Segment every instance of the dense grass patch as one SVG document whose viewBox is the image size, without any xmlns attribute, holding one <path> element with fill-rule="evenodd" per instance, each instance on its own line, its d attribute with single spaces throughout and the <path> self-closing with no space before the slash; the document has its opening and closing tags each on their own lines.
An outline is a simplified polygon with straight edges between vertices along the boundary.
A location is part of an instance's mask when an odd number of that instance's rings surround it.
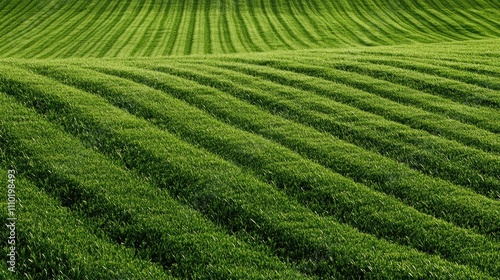
<svg viewBox="0 0 500 280">
<path fill-rule="evenodd" d="M 49 79 L 34 74 L 30 80 L 23 81 L 27 71 L 10 67 L 8 72 L 2 71 L 3 90 L 50 119 L 91 146 L 147 177 L 160 187 L 167 189 L 172 196 L 177 197 L 202 213 L 214 222 L 236 233 L 242 232 L 254 235 L 276 251 L 280 257 L 291 260 L 301 267 L 307 262 L 307 272 L 321 277 L 347 275 L 363 275 L 367 273 L 377 278 L 417 275 L 424 277 L 479 277 L 479 272 L 471 266 L 467 267 L 457 265 L 403 246 L 398 246 L 363 233 L 329 218 L 317 216 L 314 212 L 288 198 L 285 194 L 258 180 L 232 164 L 180 140 L 170 133 L 153 127 L 144 120 L 136 118 L 110 105 L 100 98 L 59 84 Z"/>
<path fill-rule="evenodd" d="M 426 0 L 422 1 L 354 0 L 256 0 L 108 0 L 104 1 L 0 0 L 0 133 L 0 180 L 5 192 L 0 204 L 0 217 L 9 224 L 7 192 L 16 188 L 16 273 L 8 272 L 8 262 L 1 261 L 0 279 L 500 279 L 500 11 L 500 3 L 490 0 Z M 6 225 L 0 230 L 3 256 L 12 251 L 7 241 L 12 232 Z"/>
<path fill-rule="evenodd" d="M 240 0 L 236 2 L 228 0 L 151 0 L 61 1 L 39 0 L 35 1 L 3 0 L 0 4 L 0 39 L 3 43 L 0 47 L 0 57 L 49 58 L 80 57 L 124 57 L 246 52 L 315 48 L 384 45 L 422 43 L 489 38 L 500 36 L 498 19 L 500 15 L 498 2 L 488 0 L 432 1 L 428 0 L 416 2 L 409 0 L 400 1 L 374 0 L 339 1 L 261 0 Z"/>
</svg>

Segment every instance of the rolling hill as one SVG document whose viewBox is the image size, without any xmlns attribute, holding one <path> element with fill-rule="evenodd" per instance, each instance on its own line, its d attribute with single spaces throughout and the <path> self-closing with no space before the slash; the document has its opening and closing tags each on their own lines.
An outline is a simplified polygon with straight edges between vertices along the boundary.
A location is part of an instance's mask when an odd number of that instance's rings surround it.
<svg viewBox="0 0 500 280">
<path fill-rule="evenodd" d="M 210 1 L 206 0 L 0 1 L 0 142 L 0 167 L 5 199 L 0 200 L 4 257 L 0 277 L 7 279 L 492 279 L 500 279 L 500 3 L 496 1 L 392 0 L 319 1 L 277 0 Z"/>
<path fill-rule="evenodd" d="M 493 0 L 426 0 L 422 1 L 404 0 L 399 1 L 387 0 L 328 0 L 324 1 L 304 0 L 110 0 L 103 1 L 91 0 L 37 0 L 28 2 L 20 0 L 2 0 L 0 7 L 0 57 L 45 58 L 90 57 L 124 57 L 230 53 L 319 48 L 407 44 L 418 42 L 426 43 L 499 37 L 500 2 Z"/>
</svg>

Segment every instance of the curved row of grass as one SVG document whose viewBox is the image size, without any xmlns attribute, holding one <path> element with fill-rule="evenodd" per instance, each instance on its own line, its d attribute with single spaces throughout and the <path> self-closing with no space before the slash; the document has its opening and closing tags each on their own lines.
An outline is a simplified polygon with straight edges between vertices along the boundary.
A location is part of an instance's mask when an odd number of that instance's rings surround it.
<svg viewBox="0 0 500 280">
<path fill-rule="evenodd" d="M 197 145 L 249 169 L 261 179 L 282 189 L 290 196 L 317 212 L 332 216 L 365 232 L 430 253 L 438 254 L 444 258 L 464 264 L 474 265 L 482 268 L 492 275 L 496 274 L 496 259 L 500 260 L 499 245 L 488 242 L 486 238 L 460 229 L 438 220 L 422 214 L 392 198 L 381 194 L 340 176 L 321 166 L 277 144 L 250 133 L 242 131 L 214 119 L 208 114 L 164 93 L 133 82 L 89 70 L 59 65 L 51 66 L 43 64 L 39 66 L 30 68 L 62 82 L 105 97 L 109 102 L 149 121 L 166 130 L 175 131 L 183 140 Z M 485 263 L 484 260 L 489 258 L 490 262 Z"/>
<path fill-rule="evenodd" d="M 489 95 L 479 94 L 479 99 L 471 104 L 464 100 L 453 98 L 453 88 L 444 87 L 438 90 L 445 93 L 441 95 L 431 87 L 426 92 L 412 87 L 412 82 L 427 83 L 426 77 L 409 78 L 399 82 L 388 80 L 384 74 L 370 76 L 367 67 L 377 67 L 368 65 L 355 71 L 350 65 L 357 62 L 349 61 L 327 64 L 320 58 L 310 59 L 305 58 L 297 62 L 284 60 L 244 61 L 248 63 L 269 65 L 280 70 L 297 72 L 309 76 L 320 78 L 323 85 L 319 88 L 320 92 L 327 92 L 333 89 L 342 89 L 343 95 L 356 96 L 357 92 L 346 88 L 327 86 L 332 84 L 324 81 L 328 81 L 365 91 L 395 102 L 411 105 L 430 112 L 443 114 L 447 117 L 463 122 L 477 126 L 481 129 L 495 133 L 499 131 L 498 123 L 500 118 L 495 99 L 498 99 L 498 94 L 493 90 L 488 90 Z M 293 76 L 286 72 L 274 71 L 282 75 L 287 74 L 288 78 L 296 78 L 290 81 L 284 80 L 288 85 L 301 87 L 305 89 L 318 89 L 319 82 L 315 83 L 313 87 L 302 82 L 306 77 L 297 75 Z M 392 68 L 386 76 L 396 74 L 404 77 L 404 72 L 399 69 Z M 459 93 L 466 98 L 474 99 L 474 94 L 467 94 L 468 90 L 463 90 Z M 491 106 L 481 106 L 473 103 L 490 103 L 487 99 L 493 101 Z M 280 75 L 273 75 L 272 79 L 279 80 Z M 339 59 L 335 55 L 332 60 Z"/>
<path fill-rule="evenodd" d="M 496 123 L 492 119 L 497 112 L 491 109 L 469 107 L 464 105 L 402 86 L 370 77 L 305 63 L 279 60 L 276 61 L 266 61 L 265 64 L 279 70 L 262 67 L 241 67 L 241 65 L 233 65 L 230 69 L 277 82 L 286 86 L 297 88 L 320 95 L 367 112 L 380 115 L 387 119 L 407 125 L 413 128 L 424 130 L 432 134 L 460 142 L 465 145 L 491 152 L 500 153 L 500 144 L 495 132 L 477 126 L 494 128 Z M 262 65 L 265 62 L 253 62 Z"/>
<path fill-rule="evenodd" d="M 407 203 L 423 211 L 468 227 L 477 227 L 480 232 L 497 235 L 499 222 L 497 218 L 498 208 L 498 202 L 490 200 L 444 181 L 433 179 L 375 153 L 366 150 L 332 137 L 315 129 L 279 116 L 276 116 L 234 97 L 241 97 L 245 99 L 246 92 L 239 90 L 230 90 L 223 92 L 214 89 L 158 72 L 142 70 L 135 68 L 128 69 L 118 68 L 100 68 L 103 72 L 127 78 L 170 93 L 210 113 L 227 122 L 250 132 L 259 134 L 271 140 L 275 141 L 344 175 L 376 189 L 401 198 Z M 475 203 L 470 203 L 471 195 L 475 197 Z"/>
<path fill-rule="evenodd" d="M 245 77 L 237 73 L 200 66 L 196 67 L 208 73 L 213 72 L 208 80 L 203 81 L 203 77 L 194 75 L 191 79 L 200 80 L 202 84 L 211 85 L 222 90 L 237 91 L 239 95 L 247 95 L 246 99 L 286 117 L 330 133 L 340 138 L 371 150 L 375 150 L 388 157 L 396 159 L 424 172 L 429 173 L 434 172 L 436 176 L 471 188 L 482 194 L 495 198 L 500 190 L 500 182 L 498 176 L 500 157 L 448 141 L 421 131 L 389 121 L 382 117 L 353 108 L 307 92 L 300 91 L 291 87 L 277 86 L 268 82 Z M 160 70 L 184 76 L 189 76 L 190 69 L 194 69 L 194 65 L 166 67 L 154 66 Z M 278 71 L 272 73 L 272 79 L 278 75 L 287 75 Z M 245 87 L 230 85 L 231 82 Z M 264 74 L 268 74 L 265 69 L 260 69 Z M 449 161 L 453 161 L 453 165 L 447 165 Z M 233 64 L 232 67 L 241 67 Z"/>
<path fill-rule="evenodd" d="M 168 273 L 162 270 L 160 266 L 147 261 L 136 258 L 133 251 L 96 235 L 93 227 L 88 224 L 88 220 L 81 218 L 62 206 L 60 201 L 51 197 L 36 187 L 34 183 L 30 182 L 16 174 L 15 188 L 17 199 L 23 203 L 18 203 L 17 208 L 16 234 L 17 260 L 16 275 L 5 269 L 0 272 L 3 279 L 39 279 L 43 278 L 88 279 L 136 278 L 151 279 L 176 279 Z M 8 228 L 4 226 L 1 230 L 2 236 L 9 236 Z M 7 214 L 3 210 L 1 215 L 2 221 L 7 219 Z M 7 170 L 1 169 L 0 174 L 7 175 Z M 3 209 L 7 208 L 6 202 L 1 204 Z M 7 255 L 10 251 L 1 251 Z"/>
<path fill-rule="evenodd" d="M 383 118 L 335 103 L 310 93 L 302 93 L 292 88 L 282 88 L 266 82 L 256 81 L 237 74 L 222 70 L 218 71 L 199 64 L 185 66 L 181 65 L 169 66 L 155 65 L 154 68 L 191 79 L 224 91 L 229 91 L 253 103 L 279 114 L 325 131 L 350 142 L 381 152 L 385 155 L 406 163 L 412 167 L 434 175 L 474 189 L 479 192 L 494 198 L 498 196 L 499 187 L 498 168 L 498 156 L 467 147 L 430 135 L 419 130 L 414 130 L 387 121 Z M 274 71 L 273 78 L 280 76 L 290 76 L 284 72 Z M 499 139 L 491 135 L 492 142 Z M 454 165 L 449 165 L 450 160 Z M 214 75 L 209 73 L 215 71 Z"/>
<path fill-rule="evenodd" d="M 488 38 L 500 36 L 498 19 L 500 15 L 499 4 L 495 1 L 462 0 L 458 1 L 400 1 L 396 2 L 384 0 L 329 1 L 267 0 L 241 0 L 237 2 L 226 0 L 161 0 L 51 1 L 47 0 L 27 1 L 18 0 L 4 1 L 0 7 L 0 39 L 3 43 L 0 47 L 0 57 L 49 58 L 80 57 L 121 57 L 224 53 L 353 46 L 362 45 L 388 45 L 420 42 L 424 43 Z"/>
<path fill-rule="evenodd" d="M 107 279 L 120 277 L 164 279 L 161 267 L 170 274 L 184 278 L 239 279 L 243 277 L 268 278 L 307 278 L 257 247 L 252 248 L 247 244 L 229 235 L 225 231 L 185 205 L 186 201 L 176 201 L 164 190 L 145 182 L 129 172 L 122 166 L 83 144 L 78 140 L 61 131 L 61 127 L 50 123 L 42 116 L 22 106 L 12 98 L 1 94 L 1 116 L 4 121 L 0 127 L 2 145 L 5 149 L 2 162 L 9 165 L 34 182 L 27 190 L 21 186 L 17 191 L 26 208 L 18 208 L 20 225 L 19 246 L 21 255 L 17 260 L 21 264 L 18 275 L 27 275 L 52 278 L 58 276 L 65 276 L 77 279 L 94 275 Z M 75 221 L 67 224 L 68 228 L 55 228 L 54 222 L 63 223 L 60 217 L 47 215 L 41 224 L 36 224 L 38 215 L 68 211 L 80 219 L 81 226 Z M 42 198 L 49 196 L 61 202 L 57 211 L 45 211 L 43 201 L 38 201 L 32 192 L 38 192 Z M 103 237 L 101 241 L 95 241 L 85 235 L 79 227 L 87 226 Z M 107 254 L 107 239 L 112 240 L 117 248 Z M 107 268 L 101 271 L 91 266 L 98 261 Z M 96 256 L 86 256 L 99 249 L 101 245 L 103 250 Z M 40 206 L 34 214 L 33 204 Z M 138 258 L 130 261 L 130 254 Z M 58 259 L 67 261 L 59 265 Z M 87 247 L 80 247 L 88 241 Z M 130 248 L 124 250 L 123 245 Z M 80 259 L 87 257 L 87 261 Z"/>
<path fill-rule="evenodd" d="M 498 40 L 414 46 L 411 50 L 401 46 L 196 57 L 86 60 L 0 60 L 0 169 L 14 168 L 19 171 L 20 223 L 20 260 L 18 277 L 179 278 L 219 279 L 256 278 L 280 279 L 319 278 L 392 278 L 487 279 L 500 277 L 500 180 L 499 93 Z M 175 28 L 191 30 L 191 34 L 178 34 L 167 43 L 184 53 L 262 51 L 274 46 L 270 37 L 234 28 L 257 15 L 245 15 L 245 7 L 233 3 L 216 13 L 228 32 L 221 32 L 209 19 L 213 16 L 198 7 L 215 8 L 217 3 L 183 1 L 181 10 L 157 0 L 123 26 L 134 26 L 144 42 L 159 44 L 161 37 L 149 38 L 146 30 L 168 20 L 153 12 L 159 6 L 182 19 Z M 293 49 L 311 47 L 309 41 L 324 35 L 313 19 L 326 21 L 315 12 L 302 14 L 303 9 L 318 10 L 331 4 L 306 1 L 271 4 L 259 1 L 251 3 L 270 12 L 265 16 Z M 361 9 L 378 9 L 361 0 L 362 5 L 350 8 L 362 28 L 368 28 L 375 20 L 372 14 L 361 14 Z M 103 56 L 117 56 L 123 49 L 140 55 L 142 46 L 124 44 L 116 50 L 109 43 Z M 183 45 L 175 44 L 210 26 L 208 37 Z M 450 34 L 456 15 L 445 20 L 441 35 Z M 296 42 L 289 39 L 312 27 L 316 31 Z M 243 41 L 239 44 L 228 44 L 213 34 Z M 57 11 L 63 6 L 51 5 L 38 8 Z M 429 19 L 437 15 L 435 11 L 418 15 Z M 5 9 L 15 10 L 23 5 L 14 2 Z M 311 21 L 293 23 L 303 15 Z M 127 2 L 137 10 L 142 4 Z M 137 23 L 147 18 L 147 28 Z M 238 14 L 223 16 L 234 8 Z M 291 17 L 275 14 L 285 10 Z M 116 38 L 134 38 L 116 33 Z M 149 55 L 159 50 L 148 47 Z M 41 201 L 41 211 L 33 201 Z M 91 269 L 103 265 L 103 271 Z M 334 5 L 350 5 L 341 1 Z"/>
<path fill-rule="evenodd" d="M 274 187 L 263 182 L 234 164 L 182 140 L 173 134 L 113 106 L 100 97 L 69 87 L 19 68 L 4 66 L 1 71 L 1 84 L 4 91 L 26 106 L 31 107 L 78 138 L 88 146 L 101 152 L 145 177 L 158 187 L 166 189 L 172 196 L 196 209 L 217 224 L 236 234 L 248 234 L 259 240 L 276 255 L 297 265 L 301 271 L 321 277 L 335 276 L 344 278 L 367 277 L 379 279 L 388 278 L 414 277 L 459 279 L 488 278 L 489 271 L 488 258 L 483 259 L 487 272 L 480 272 L 476 267 L 479 261 L 466 266 L 458 265 L 435 256 L 419 252 L 413 249 L 388 242 L 360 232 L 329 217 L 320 216 Z M 22 138 L 21 133 L 33 134 L 36 130 L 17 132 L 12 121 L 2 125 L 8 139 L 26 139 L 12 142 L 10 148 L 19 147 L 21 153 L 13 157 L 24 163 L 24 169 L 35 171 L 52 166 L 37 162 L 71 160 L 65 157 L 51 156 L 46 152 L 56 149 L 62 138 L 55 140 L 50 137 L 56 133 L 47 129 L 37 129 L 45 137 L 28 139 Z M 29 125 L 35 124 L 26 110 L 14 105 L 3 105 L 15 107 L 6 116 L 19 112 L 19 122 Z M 480 204 L 488 203 L 493 207 L 493 203 L 465 191 L 464 195 Z M 78 176 L 84 176 L 87 171 L 73 176 L 68 172 L 74 187 L 78 185 Z M 64 168 L 54 171 L 57 180 L 64 180 Z M 191 95 L 210 97 L 209 91 L 195 91 Z M 478 244 L 492 242 L 476 234 Z M 30 145 L 19 145 L 24 141 L 29 141 Z M 22 157 L 32 153 L 33 159 Z M 81 185 L 91 187 L 91 181 Z M 4 97 L 4 104 L 8 104 L 9 98 Z M 469 264 L 466 255 L 462 262 Z M 492 267 L 497 262 L 493 258 Z M 21 151 L 32 149 L 27 153 Z M 84 151 L 77 147 L 77 151 Z"/>
</svg>

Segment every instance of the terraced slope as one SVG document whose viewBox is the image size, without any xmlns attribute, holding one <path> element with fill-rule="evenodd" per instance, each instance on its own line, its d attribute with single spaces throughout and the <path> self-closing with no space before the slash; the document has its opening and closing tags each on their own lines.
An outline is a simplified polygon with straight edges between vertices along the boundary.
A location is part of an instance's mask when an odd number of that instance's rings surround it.
<svg viewBox="0 0 500 280">
<path fill-rule="evenodd" d="M 129 59 L 78 59 L 44 60 L 4 59 L 0 62 L 0 152 L 2 176 L 7 180 L 7 169 L 15 169 L 19 204 L 19 278 L 28 277 L 110 278 L 289 279 L 400 279 L 404 278 L 447 279 L 496 279 L 500 277 L 500 62 L 500 39 L 456 43 L 385 47 L 363 47 L 346 49 L 263 53 L 235 55 Z M 4 226 L 2 236 L 9 234 Z"/>
<path fill-rule="evenodd" d="M 500 3 L 495 0 L 423 0 L 419 1 L 409 0 L 392 1 L 384 0 L 328 0 L 324 1 L 306 0 L 116 0 L 39 0 L 35 1 L 13 0 L 0 0 L 0 57 L 43 58 L 87 57 L 126 57 L 248 52 L 336 47 L 404 44 L 419 42 L 437 42 L 498 37 L 500 33 Z"/>
</svg>

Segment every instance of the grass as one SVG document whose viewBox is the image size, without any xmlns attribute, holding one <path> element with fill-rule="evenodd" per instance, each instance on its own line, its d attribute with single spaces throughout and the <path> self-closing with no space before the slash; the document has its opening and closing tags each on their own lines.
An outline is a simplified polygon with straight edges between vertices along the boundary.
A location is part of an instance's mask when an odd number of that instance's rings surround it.
<svg viewBox="0 0 500 280">
<path fill-rule="evenodd" d="M 0 71 L 0 171 L 7 185 L 7 170 L 16 170 L 16 274 L 9 273 L 7 263 L 2 260 L 0 278 L 5 279 L 493 279 L 500 279 L 500 52 L 499 3 L 487 0 L 389 1 L 383 0 L 329 1 L 263 0 L 227 0 L 27 1 L 13 0 L 0 6 Z M 0 216 L 7 222 L 7 200 L 2 200 Z M 8 254 L 7 237 L 1 251 Z M 3 227 L 2 236 L 9 236 L 9 228 Z"/>
<path fill-rule="evenodd" d="M 283 189 L 289 194 L 319 213 L 330 213 L 340 220 L 354 225 L 365 231 L 409 246 L 407 237 L 411 236 L 413 246 L 419 249 L 440 254 L 459 262 L 464 251 L 470 253 L 476 250 L 478 255 L 489 251 L 490 258 L 498 249 L 492 244 L 479 248 L 478 244 L 488 244 L 487 240 L 479 241 L 480 236 L 473 237 L 476 241 L 463 239 L 463 236 L 472 237 L 472 233 L 467 234 L 418 212 L 399 204 L 397 200 L 392 200 L 344 178 L 309 160 L 305 160 L 293 152 L 253 134 L 243 132 L 228 125 L 214 120 L 207 114 L 173 98 L 169 98 L 160 91 L 155 91 L 140 85 L 110 76 L 99 77 L 96 72 L 59 66 L 58 70 L 46 69 L 39 71 L 64 82 L 105 97 L 112 103 L 134 114 L 152 121 L 162 128 L 172 130 L 179 134 L 184 140 L 200 146 L 251 170 L 262 179 Z M 443 238 L 461 239 L 460 248 L 452 249 L 456 243 L 449 243 Z M 437 234 L 435 240 L 422 232 L 427 230 L 425 223 Z M 394 219 L 401 221 L 401 226 L 394 225 Z M 469 241 L 472 245 L 469 249 L 463 250 Z M 165 106 L 176 108 L 175 110 L 165 110 Z M 372 217 L 368 220 L 360 220 L 359 217 Z M 497 268 L 487 267 L 487 271 L 493 271 Z M 305 185 L 311 192 L 303 191 Z M 485 264 L 478 262 L 478 267 Z M 149 98 L 143 97 L 146 92 Z M 455 237 L 444 237 L 449 234 Z M 387 232 L 390 228 L 392 236 Z"/>
<path fill-rule="evenodd" d="M 325 2 L 289 0 L 242 0 L 235 2 L 224 0 L 211 1 L 205 0 L 177 0 L 173 1 L 137 0 L 103 2 L 94 0 L 85 2 L 76 0 L 61 2 L 43 0 L 27 3 L 16 0 L 0 9 L 0 16 L 3 20 L 0 35 L 0 39 L 5 42 L 0 48 L 0 57 L 45 58 L 82 57 L 115 57 L 198 54 L 295 49 L 341 47 L 361 45 L 380 45 L 422 42 L 422 43 L 491 38 L 499 36 L 498 5 L 495 1 L 421 1 L 417 3 L 407 0 L 396 3 L 384 0 L 359 0 L 355 2 L 330 0 Z"/>
</svg>

